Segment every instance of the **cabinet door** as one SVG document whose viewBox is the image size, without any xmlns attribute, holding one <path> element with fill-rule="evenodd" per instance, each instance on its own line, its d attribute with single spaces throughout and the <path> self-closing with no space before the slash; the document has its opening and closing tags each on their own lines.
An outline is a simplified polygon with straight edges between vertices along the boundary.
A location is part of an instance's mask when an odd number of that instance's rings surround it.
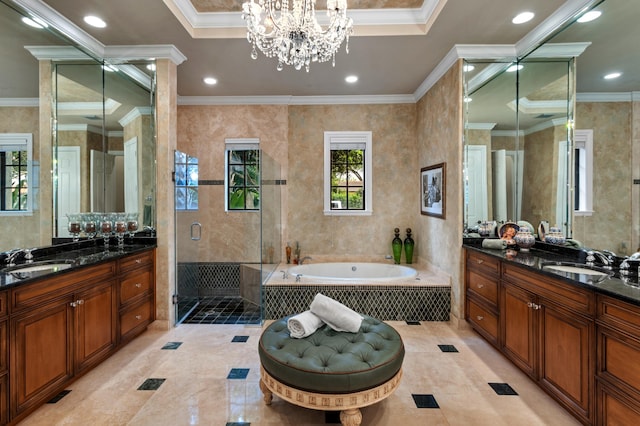
<svg viewBox="0 0 640 426">
<path fill-rule="evenodd" d="M 535 379 L 535 372 L 537 348 L 536 330 L 537 306 L 534 295 L 516 286 L 503 282 L 502 293 L 501 323 L 503 352 L 527 374 Z"/>
<path fill-rule="evenodd" d="M 12 417 L 45 401 L 73 375 L 72 353 L 71 349 L 73 344 L 72 329 L 72 311 L 69 307 L 70 299 L 65 298 L 38 308 L 28 313 L 23 314 L 11 319 L 11 342 L 10 347 L 11 359 L 10 363 L 11 367 L 10 376 L 11 407 Z"/>
<path fill-rule="evenodd" d="M 116 281 L 109 281 L 78 293 L 74 302 L 74 308 L 76 315 L 76 336 L 75 355 L 76 373 L 98 362 L 107 356 L 114 350 L 116 343 L 116 308 L 114 287 Z"/>
<path fill-rule="evenodd" d="M 540 332 L 541 348 L 540 385 L 548 391 L 556 395 L 570 409 L 584 419 L 592 419 L 590 396 L 593 391 L 594 381 L 592 372 L 595 371 L 595 342 L 593 337 L 595 334 L 593 322 L 571 312 L 542 301 Z"/>
</svg>

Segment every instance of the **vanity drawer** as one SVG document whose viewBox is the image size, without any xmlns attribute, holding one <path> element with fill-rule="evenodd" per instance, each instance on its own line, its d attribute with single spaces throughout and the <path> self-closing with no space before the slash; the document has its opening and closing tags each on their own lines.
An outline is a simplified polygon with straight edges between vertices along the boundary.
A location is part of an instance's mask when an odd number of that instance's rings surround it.
<svg viewBox="0 0 640 426">
<path fill-rule="evenodd" d="M 151 250 L 142 252 L 119 260 L 119 269 L 120 273 L 126 272 L 143 266 L 152 265 L 154 258 L 155 250 Z"/>
<path fill-rule="evenodd" d="M 498 334 L 498 317 L 493 313 L 483 307 L 471 299 L 467 297 L 468 309 L 468 321 L 472 323 L 472 325 L 492 343 L 497 344 Z"/>
<path fill-rule="evenodd" d="M 640 341 L 614 331 L 605 327 L 599 327 L 597 339 L 598 345 L 598 351 L 597 376 L 606 378 L 608 382 L 613 383 L 619 388 L 624 389 L 627 394 L 635 394 L 636 397 L 640 396 L 640 362 Z"/>
<path fill-rule="evenodd" d="M 598 294 L 598 299 L 597 318 L 599 322 L 627 332 L 640 337 L 640 307 L 609 297 Z"/>
<path fill-rule="evenodd" d="M 480 253 L 473 251 L 469 250 L 467 251 L 466 264 L 467 270 L 477 271 L 489 276 L 493 276 L 498 277 L 500 273 L 500 260 L 496 258 Z"/>
<path fill-rule="evenodd" d="M 153 304 L 151 298 L 140 304 L 130 308 L 125 311 L 120 313 L 120 333 L 121 339 L 126 339 L 141 332 L 145 327 L 153 321 Z"/>
<path fill-rule="evenodd" d="M 126 275 L 121 279 L 120 283 L 119 302 L 121 306 L 140 296 L 151 292 L 152 276 L 152 271 L 148 270 L 137 271 Z"/>
<path fill-rule="evenodd" d="M 497 278 L 493 279 L 490 279 L 473 271 L 468 271 L 468 276 L 467 280 L 468 286 L 468 291 L 475 293 L 495 306 L 498 302 L 498 287 Z"/>
</svg>

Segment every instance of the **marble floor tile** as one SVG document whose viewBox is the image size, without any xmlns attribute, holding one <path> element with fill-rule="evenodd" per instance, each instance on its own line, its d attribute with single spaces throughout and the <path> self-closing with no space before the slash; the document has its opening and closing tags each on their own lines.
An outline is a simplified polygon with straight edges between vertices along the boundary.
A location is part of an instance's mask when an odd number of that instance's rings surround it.
<svg viewBox="0 0 640 426">
<path fill-rule="evenodd" d="M 167 331 L 149 330 L 67 388 L 70 392 L 55 403 L 44 405 L 19 424 L 24 426 L 57 425 L 125 426 L 190 425 L 224 426 L 228 423 L 247 423 L 253 426 L 314 426 L 326 424 L 324 412 L 297 407 L 275 397 L 271 406 L 265 406 L 259 386 L 259 361 L 257 349 L 262 327 L 251 325 L 218 325 L 184 324 Z M 466 328 L 457 328 L 448 323 L 422 322 L 418 325 L 388 321 L 402 336 L 406 350 L 401 383 L 393 394 L 379 403 L 362 409 L 363 426 L 484 425 L 579 425 L 577 421 L 540 389 L 526 376 L 474 332 Z M 440 408 L 417 408 L 413 394 L 432 395 Z M 508 383 L 519 395 L 497 395 L 488 383 Z M 165 379 L 157 390 L 137 390 L 149 378 Z M 248 369 L 246 379 L 226 379 L 232 369 Z M 443 352 L 438 345 L 453 345 L 458 352 Z M 174 350 L 163 349 L 169 342 L 182 342 Z M 246 342 L 232 342 L 234 336 L 247 336 Z"/>
</svg>

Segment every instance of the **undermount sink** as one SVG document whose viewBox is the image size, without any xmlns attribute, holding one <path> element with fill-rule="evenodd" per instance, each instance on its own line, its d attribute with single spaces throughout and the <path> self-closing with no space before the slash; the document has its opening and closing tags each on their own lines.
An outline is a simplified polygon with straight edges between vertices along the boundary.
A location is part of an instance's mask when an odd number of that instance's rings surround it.
<svg viewBox="0 0 640 426">
<path fill-rule="evenodd" d="M 36 273 L 49 273 L 58 272 L 69 268 L 73 265 L 73 261 L 68 260 L 45 261 L 22 264 L 5 268 L 2 272 L 9 273 L 19 278 L 26 278 L 30 275 Z"/>
<path fill-rule="evenodd" d="M 613 276 L 613 272 L 605 269 L 586 265 L 578 263 L 560 262 L 550 262 L 542 265 L 543 270 L 549 270 L 553 272 L 574 274 L 586 276 L 589 281 L 595 281 L 597 282 Z"/>
</svg>

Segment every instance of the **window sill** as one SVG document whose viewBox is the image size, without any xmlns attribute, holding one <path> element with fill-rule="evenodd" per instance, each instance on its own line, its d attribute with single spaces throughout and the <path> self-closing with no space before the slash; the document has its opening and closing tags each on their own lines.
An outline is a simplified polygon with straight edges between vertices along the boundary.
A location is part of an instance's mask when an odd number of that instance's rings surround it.
<svg viewBox="0 0 640 426">
<path fill-rule="evenodd" d="M 574 211 L 574 216 L 592 216 L 594 212 L 595 211 L 589 210 L 581 210 L 579 211 Z"/>
<path fill-rule="evenodd" d="M 372 215 L 372 211 L 370 210 L 323 210 L 324 215 L 327 216 L 370 216 Z"/>
</svg>

